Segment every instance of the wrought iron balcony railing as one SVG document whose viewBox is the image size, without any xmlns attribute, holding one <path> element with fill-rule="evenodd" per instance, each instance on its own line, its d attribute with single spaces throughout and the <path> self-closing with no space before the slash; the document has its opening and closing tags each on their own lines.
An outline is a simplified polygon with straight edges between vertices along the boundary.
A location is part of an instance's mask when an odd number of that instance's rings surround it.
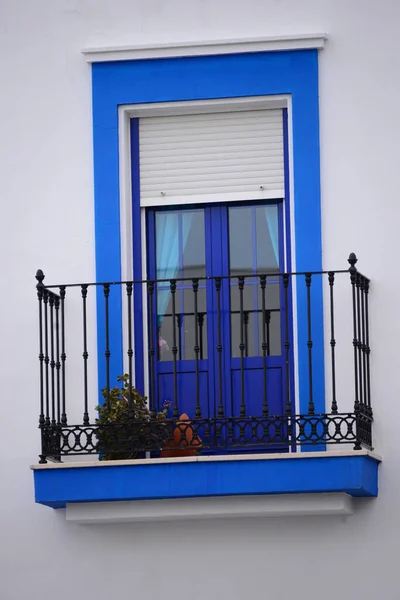
<svg viewBox="0 0 400 600">
<path fill-rule="evenodd" d="M 326 444 L 351 444 L 355 449 L 372 448 L 372 416 L 370 385 L 369 292 L 370 280 L 356 269 L 356 256 L 349 256 L 350 268 L 346 270 L 297 273 L 234 274 L 227 277 L 195 277 L 179 279 L 75 284 L 46 286 L 41 269 L 36 274 L 39 305 L 39 337 L 41 462 L 59 461 L 68 456 L 93 455 L 111 459 L 179 454 L 238 452 L 293 451 L 298 446 L 310 446 L 320 449 Z M 141 379 L 149 397 L 148 411 L 137 412 L 135 391 L 129 384 L 121 401 L 123 419 L 100 418 L 94 407 L 100 403 L 97 388 L 90 376 L 91 361 L 99 359 L 100 379 L 104 378 L 104 415 L 109 416 L 115 399 L 114 379 L 123 350 L 128 382 Z M 298 408 L 304 405 L 304 393 L 307 397 L 307 410 Z M 166 400 L 171 404 L 169 413 L 164 409 Z M 324 410 L 320 410 L 322 393 Z"/>
</svg>

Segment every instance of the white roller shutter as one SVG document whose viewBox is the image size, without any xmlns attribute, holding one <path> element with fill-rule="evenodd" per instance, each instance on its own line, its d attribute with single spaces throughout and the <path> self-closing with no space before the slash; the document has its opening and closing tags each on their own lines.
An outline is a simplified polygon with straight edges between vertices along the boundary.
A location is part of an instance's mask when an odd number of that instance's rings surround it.
<svg viewBox="0 0 400 600">
<path fill-rule="evenodd" d="M 140 157 L 140 182 L 141 204 L 145 206 L 164 204 L 240 200 L 284 197 L 283 127 L 281 110 L 251 110 L 246 111 L 140 118 L 139 123 Z"/>
</svg>

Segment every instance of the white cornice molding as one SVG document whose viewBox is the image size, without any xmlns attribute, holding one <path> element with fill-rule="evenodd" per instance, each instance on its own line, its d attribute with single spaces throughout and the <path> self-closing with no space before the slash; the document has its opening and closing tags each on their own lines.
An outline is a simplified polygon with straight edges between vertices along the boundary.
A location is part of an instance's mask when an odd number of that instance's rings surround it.
<svg viewBox="0 0 400 600">
<path fill-rule="evenodd" d="M 328 38 L 327 34 L 322 33 L 308 34 L 301 34 L 260 38 L 238 39 L 157 44 L 149 45 L 113 47 L 100 47 L 88 48 L 81 51 L 89 63 L 161 58 L 197 56 L 215 55 L 239 53 L 248 53 L 272 51 L 282 51 L 308 49 L 323 49 Z"/>
</svg>

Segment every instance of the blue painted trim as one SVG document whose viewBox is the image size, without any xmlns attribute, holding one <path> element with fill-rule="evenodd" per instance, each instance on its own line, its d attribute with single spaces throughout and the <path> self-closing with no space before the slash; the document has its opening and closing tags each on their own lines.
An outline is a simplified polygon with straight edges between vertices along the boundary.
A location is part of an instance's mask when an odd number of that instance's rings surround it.
<svg viewBox="0 0 400 600">
<path fill-rule="evenodd" d="M 151 499 L 217 496 L 269 494 L 345 492 L 353 496 L 378 496 L 378 461 L 370 456 L 360 455 L 337 457 L 327 455 L 323 457 L 310 457 L 257 460 L 243 460 L 161 463 L 109 466 L 41 469 L 34 472 L 36 502 L 55 508 L 63 507 L 68 502 L 122 501 Z"/>
<path fill-rule="evenodd" d="M 291 230 L 291 208 L 290 204 L 291 200 L 290 191 L 289 144 L 288 117 L 288 112 L 286 108 L 282 110 L 283 124 L 283 143 L 284 165 L 284 206 L 285 210 L 284 221 L 286 241 L 285 247 L 286 253 L 286 272 L 292 272 L 292 253 Z M 289 300 L 290 328 L 290 334 L 289 336 L 291 345 L 290 350 L 290 363 L 293 368 L 294 362 L 293 307 L 293 299 L 291 294 Z M 294 371 L 292 367 L 290 374 L 290 391 L 292 410 L 296 413 L 295 390 L 295 382 Z M 292 446 L 292 451 L 296 452 L 296 445 L 294 442 Z M 282 348 L 284 348 L 284 340 L 282 340 Z"/>
<path fill-rule="evenodd" d="M 290 184 L 289 152 L 288 112 L 286 108 L 282 109 L 283 139 L 284 174 L 284 200 L 285 214 L 284 218 L 286 243 L 285 248 L 286 254 L 285 254 L 287 269 L 288 273 L 292 271 L 292 256 L 291 233 L 291 229 Z"/>
<path fill-rule="evenodd" d="M 94 160 L 95 224 L 96 278 L 97 282 L 115 281 L 115 276 L 118 272 L 118 281 L 121 273 L 120 250 L 120 227 L 119 194 L 117 203 L 113 202 L 112 209 L 108 210 L 106 206 L 108 194 L 115 199 L 115 180 L 118 176 L 118 150 L 117 131 L 99 131 L 94 123 Z M 122 308 L 121 289 L 115 285 L 110 291 L 110 304 L 112 308 L 109 315 L 110 348 L 110 377 L 111 387 L 115 384 L 117 376 L 123 372 L 122 343 Z M 99 403 L 103 402 L 100 391 L 106 384 L 105 341 L 105 309 L 103 287 L 98 287 L 96 291 L 97 321 L 97 352 L 99 395 Z M 97 101 L 94 93 L 93 98 L 93 111 L 95 114 Z"/>
<path fill-rule="evenodd" d="M 121 278 L 118 155 L 118 105 L 129 104 L 286 94 L 291 94 L 292 99 L 295 202 L 295 240 L 296 268 L 301 271 L 322 269 L 319 158 L 318 73 L 318 50 L 294 51 L 114 62 L 110 63 L 95 63 L 92 67 L 96 245 L 96 272 L 98 281 L 117 280 Z M 322 288 L 315 285 L 313 294 L 314 372 L 314 393 L 316 412 L 325 411 L 322 294 Z M 121 302 L 119 298 L 113 316 L 113 327 L 111 371 L 112 381 L 122 370 Z M 299 362 L 300 409 L 307 413 L 308 395 L 308 382 L 306 352 Z M 306 319 L 299 319 L 298 339 L 299 347 L 306 348 L 307 338 Z M 299 293 L 297 300 L 298 315 L 306 314 L 306 295 Z M 104 384 L 104 364 L 103 351 L 99 345 L 99 383 Z M 99 311 L 98 323 L 99 341 L 105 336 Z M 137 226 L 134 216 L 134 231 Z"/>
</svg>

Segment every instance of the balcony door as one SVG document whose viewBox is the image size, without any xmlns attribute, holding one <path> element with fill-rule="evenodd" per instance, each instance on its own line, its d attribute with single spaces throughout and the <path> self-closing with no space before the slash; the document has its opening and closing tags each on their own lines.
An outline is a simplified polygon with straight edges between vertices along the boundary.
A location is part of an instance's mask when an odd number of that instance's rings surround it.
<svg viewBox="0 0 400 600">
<path fill-rule="evenodd" d="M 150 210 L 147 215 L 149 279 L 157 281 L 149 300 L 150 394 L 154 394 L 154 404 L 159 410 L 165 401 L 171 403 L 171 414 L 176 416 L 186 413 L 191 418 L 199 417 L 279 415 L 283 413 L 285 395 L 283 346 L 284 338 L 282 324 L 286 322 L 284 315 L 282 281 L 278 274 L 283 271 L 283 248 L 282 203 L 211 205 L 190 208 L 173 208 Z"/>
</svg>

